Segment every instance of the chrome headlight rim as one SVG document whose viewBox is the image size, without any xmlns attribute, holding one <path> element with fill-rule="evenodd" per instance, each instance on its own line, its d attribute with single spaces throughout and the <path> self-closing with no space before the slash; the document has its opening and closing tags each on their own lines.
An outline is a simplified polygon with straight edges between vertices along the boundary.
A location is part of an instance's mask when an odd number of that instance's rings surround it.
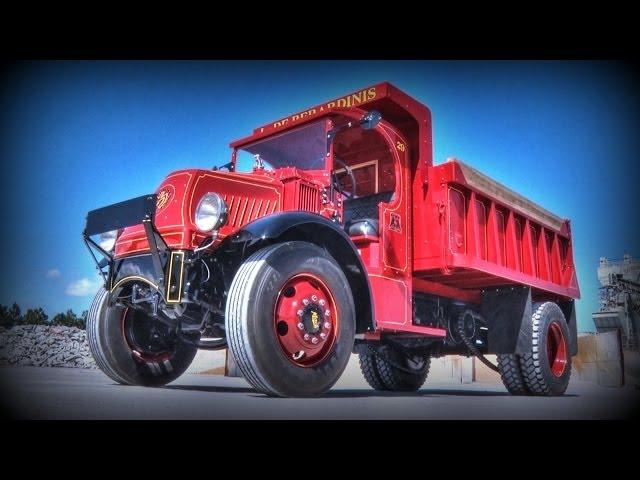
<svg viewBox="0 0 640 480">
<path fill-rule="evenodd" d="M 194 213 L 194 223 L 199 231 L 207 233 L 216 231 L 226 224 L 228 219 L 228 207 L 222 196 L 215 192 L 207 192 L 200 199 Z M 212 204 L 215 212 L 203 212 L 202 210 L 207 207 L 211 208 Z"/>
<path fill-rule="evenodd" d="M 109 230 L 111 231 L 104 232 L 99 235 L 98 244 L 104 251 L 108 252 L 112 252 L 114 249 L 118 238 L 119 230 Z"/>
</svg>

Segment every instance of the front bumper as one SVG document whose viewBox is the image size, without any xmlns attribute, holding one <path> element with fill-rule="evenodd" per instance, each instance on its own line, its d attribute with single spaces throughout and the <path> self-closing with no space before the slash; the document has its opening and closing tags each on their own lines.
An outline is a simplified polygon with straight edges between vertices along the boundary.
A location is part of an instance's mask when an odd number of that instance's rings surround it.
<svg viewBox="0 0 640 480">
<path fill-rule="evenodd" d="M 182 302 L 186 251 L 170 250 L 154 226 L 157 199 L 155 194 L 150 194 L 91 211 L 87 215 L 83 238 L 104 281 L 105 288 L 112 291 L 127 280 L 140 280 L 147 283 L 160 293 L 166 303 L 173 304 Z M 105 251 L 91 237 L 108 231 L 121 229 L 138 224 L 143 224 L 149 245 L 149 253 L 122 259 L 115 259 L 112 253 Z M 102 260 L 98 260 L 96 252 L 103 256 Z"/>
</svg>

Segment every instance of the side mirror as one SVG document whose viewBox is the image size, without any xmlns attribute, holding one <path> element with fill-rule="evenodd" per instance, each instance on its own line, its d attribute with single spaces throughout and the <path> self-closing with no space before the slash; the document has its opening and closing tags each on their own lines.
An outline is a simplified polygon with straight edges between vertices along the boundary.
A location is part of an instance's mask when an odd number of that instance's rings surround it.
<svg viewBox="0 0 640 480">
<path fill-rule="evenodd" d="M 365 130 L 369 130 L 374 128 L 378 125 L 382 118 L 382 115 L 377 110 L 372 110 L 361 118 L 360 121 L 361 128 Z"/>
</svg>

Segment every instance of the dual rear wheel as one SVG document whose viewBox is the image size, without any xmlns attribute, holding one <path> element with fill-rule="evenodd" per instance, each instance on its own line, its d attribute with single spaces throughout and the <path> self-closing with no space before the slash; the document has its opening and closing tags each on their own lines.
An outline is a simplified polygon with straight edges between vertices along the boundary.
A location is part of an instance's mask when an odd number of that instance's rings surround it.
<svg viewBox="0 0 640 480">
<path fill-rule="evenodd" d="M 498 367 L 503 382 L 508 391 L 515 395 L 555 396 L 564 394 L 568 386 L 571 373 L 571 356 L 568 342 L 569 334 L 566 320 L 559 306 L 553 302 L 535 303 L 532 319 L 532 348 L 530 353 L 520 354 L 506 354 L 498 355 Z"/>
<path fill-rule="evenodd" d="M 430 366 L 430 357 L 425 355 L 407 356 L 392 348 L 373 349 L 373 347 L 367 351 L 360 353 L 359 358 L 360 368 L 365 379 L 370 386 L 376 390 L 383 391 L 402 391 L 407 392 L 419 390 L 427 379 Z"/>
</svg>

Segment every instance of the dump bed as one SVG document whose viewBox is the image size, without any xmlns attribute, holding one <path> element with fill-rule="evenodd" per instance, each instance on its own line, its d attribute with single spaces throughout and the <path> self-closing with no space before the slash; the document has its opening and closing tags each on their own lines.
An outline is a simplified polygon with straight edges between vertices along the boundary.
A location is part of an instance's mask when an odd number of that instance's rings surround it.
<svg viewBox="0 0 640 480">
<path fill-rule="evenodd" d="M 574 265 L 569 221 L 561 218 L 458 160 L 450 158 L 445 164 L 429 167 L 425 201 L 422 208 L 415 209 L 413 213 L 423 216 L 426 222 L 414 221 L 414 273 L 416 277 L 463 289 L 480 289 L 511 284 L 523 284 L 531 286 L 538 295 L 546 293 L 579 299 L 579 292 Z"/>
</svg>

